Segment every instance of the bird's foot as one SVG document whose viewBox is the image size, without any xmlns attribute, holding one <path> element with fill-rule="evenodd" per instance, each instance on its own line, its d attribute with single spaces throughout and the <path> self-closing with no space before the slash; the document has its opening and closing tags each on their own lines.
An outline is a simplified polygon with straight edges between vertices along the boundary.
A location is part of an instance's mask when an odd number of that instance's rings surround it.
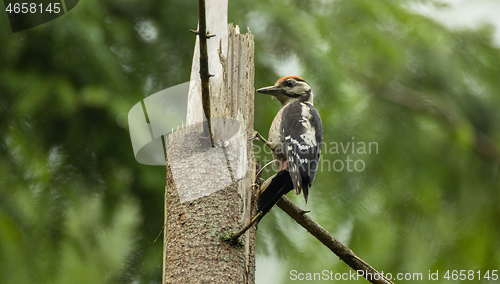
<svg viewBox="0 0 500 284">
<path fill-rule="evenodd" d="M 262 137 L 258 132 L 254 130 L 254 131 L 251 137 L 248 138 L 248 140 L 260 140 L 259 136 L 260 137 Z"/>
</svg>

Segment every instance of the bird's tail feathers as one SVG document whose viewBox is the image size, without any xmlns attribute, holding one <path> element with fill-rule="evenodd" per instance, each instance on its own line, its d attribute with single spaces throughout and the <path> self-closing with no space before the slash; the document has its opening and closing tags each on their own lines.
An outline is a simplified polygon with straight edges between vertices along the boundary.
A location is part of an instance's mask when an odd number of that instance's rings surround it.
<svg viewBox="0 0 500 284">
<path fill-rule="evenodd" d="M 272 180 L 268 187 L 259 195 L 257 202 L 258 211 L 262 211 L 264 215 L 271 210 L 272 207 L 280 200 L 282 196 L 286 194 L 294 188 L 292 180 L 289 171 L 285 169 L 285 170 L 278 172 Z"/>
<path fill-rule="evenodd" d="M 308 201 L 309 190 L 310 186 L 309 183 L 305 182 L 307 183 L 304 183 L 303 192 L 305 200 L 306 205 Z"/>
</svg>

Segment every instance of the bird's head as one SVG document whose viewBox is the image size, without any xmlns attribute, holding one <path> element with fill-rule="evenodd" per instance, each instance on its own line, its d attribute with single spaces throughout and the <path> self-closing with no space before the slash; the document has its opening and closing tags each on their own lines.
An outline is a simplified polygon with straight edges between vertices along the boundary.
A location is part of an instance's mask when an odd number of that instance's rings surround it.
<svg viewBox="0 0 500 284">
<path fill-rule="evenodd" d="M 313 104 L 313 94 L 310 86 L 305 80 L 300 77 L 296 76 L 286 76 L 276 81 L 275 86 L 266 87 L 258 89 L 257 92 L 265 94 L 273 95 L 275 97 L 284 105 L 297 101 L 303 102 L 307 102 Z"/>
</svg>

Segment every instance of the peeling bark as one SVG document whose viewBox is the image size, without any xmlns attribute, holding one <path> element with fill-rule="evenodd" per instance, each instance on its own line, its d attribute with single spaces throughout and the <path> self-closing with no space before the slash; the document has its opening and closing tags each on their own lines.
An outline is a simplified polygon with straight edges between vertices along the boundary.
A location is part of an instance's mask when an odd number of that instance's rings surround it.
<svg viewBox="0 0 500 284">
<path fill-rule="evenodd" d="M 210 65 L 217 63 L 221 71 L 220 78 L 210 79 L 210 102 L 215 148 L 211 148 L 209 137 L 205 137 L 199 113 L 202 109 L 201 105 L 201 93 L 195 88 L 191 88 L 188 109 L 187 127 L 171 134 L 167 140 L 167 182 L 165 196 L 164 269 L 163 276 L 163 283 L 255 283 L 255 227 L 242 236 L 243 246 L 236 247 L 221 241 L 221 234 L 227 230 L 235 231 L 249 221 L 253 210 L 252 178 L 254 169 L 252 143 L 248 140 L 253 130 L 254 96 L 254 42 L 251 33 L 240 35 L 237 27 L 229 25 L 226 39 L 217 37 L 208 40 L 209 60 Z M 242 145 L 235 145 L 233 140 L 228 141 L 232 136 L 235 129 L 234 124 L 239 127 Z M 200 198 L 194 198 L 215 184 L 216 191 Z M 229 185 L 219 191 L 216 186 L 228 178 Z M 218 44 L 215 55 L 210 47 L 210 44 Z M 220 153 L 224 153 L 223 158 L 226 163 L 219 163 Z M 229 151 L 232 146 L 242 150 L 241 152 Z M 173 170 L 182 173 L 182 177 L 176 176 Z M 195 58 L 193 62 L 194 67 L 199 60 Z M 211 151 L 215 153 L 213 157 L 207 153 Z M 218 31 L 209 31 L 217 36 Z"/>
</svg>

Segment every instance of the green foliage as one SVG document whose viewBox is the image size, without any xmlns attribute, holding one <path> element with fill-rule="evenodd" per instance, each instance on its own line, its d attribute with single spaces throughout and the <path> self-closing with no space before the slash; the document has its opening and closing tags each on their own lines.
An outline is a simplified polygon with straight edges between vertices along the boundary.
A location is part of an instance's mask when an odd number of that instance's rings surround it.
<svg viewBox="0 0 500 284">
<path fill-rule="evenodd" d="M 331 233 L 378 270 L 393 273 L 422 273 L 425 280 L 429 271 L 440 271 L 440 284 L 447 269 L 485 271 L 500 268 L 499 168 L 500 120 L 497 115 L 500 104 L 500 52 L 492 41 L 493 27 L 484 26 L 476 30 L 452 31 L 425 17 L 413 13 L 409 8 L 412 1 L 385 0 L 321 1 L 230 1 L 229 20 L 243 28 L 249 26 L 255 36 L 256 87 L 268 86 L 281 76 L 297 71 L 314 87 L 315 103 L 323 119 L 325 144 L 322 156 L 322 167 L 311 190 L 310 202 L 305 206 L 302 196 L 289 196 Z M 152 243 L 163 227 L 163 194 L 165 170 L 161 167 L 142 166 L 134 160 L 125 120 L 129 108 L 146 96 L 188 80 L 195 38 L 188 30 L 196 27 L 196 1 L 98 1 L 81 1 L 69 14 L 43 25 L 20 33 L 12 34 L 5 13 L 0 16 L 0 214 L 0 283 L 159 283 L 161 278 L 162 242 Z M 276 207 L 259 223 L 257 252 L 261 255 L 276 256 L 283 273 L 281 283 L 289 283 L 289 270 L 304 272 L 349 272 L 349 267 Z M 280 103 L 256 93 L 255 129 L 265 134 Z M 354 161 L 363 160 L 364 170 L 356 171 Z M 257 273 L 273 273 L 258 263 Z M 368 154 L 370 141 L 378 146 Z"/>
<path fill-rule="evenodd" d="M 137 281 L 144 283 L 158 282 L 161 278 L 162 242 L 153 243 L 163 225 L 164 168 L 142 166 L 135 161 L 126 124 L 128 110 L 146 96 L 170 86 L 185 82 L 189 75 L 194 38 L 187 30 L 196 26 L 196 3 L 190 4 L 180 1 L 167 3 L 134 1 L 81 1 L 70 13 L 46 24 L 15 34 L 11 33 L 6 13 L 1 13 L 0 38 L 0 153 L 0 283 L 126 283 Z M 155 39 L 138 32 L 145 25 L 151 25 L 158 31 Z M 183 11 L 183 17 L 176 20 L 175 10 Z"/>
<path fill-rule="evenodd" d="M 498 116 L 500 82 L 498 78 L 500 54 L 492 42 L 492 29 L 486 26 L 476 31 L 466 30 L 452 32 L 427 18 L 412 13 L 397 1 L 276 1 L 236 15 L 263 28 L 255 28 L 257 72 L 256 87 L 269 85 L 280 76 L 289 75 L 279 65 L 296 57 L 302 75 L 313 87 L 316 105 L 323 119 L 325 146 L 322 155 L 322 166 L 311 192 L 310 203 L 305 206 L 301 197 L 294 198 L 321 224 L 377 269 L 393 273 L 422 272 L 426 278 L 429 270 L 444 272 L 455 269 L 488 270 L 497 267 L 500 261 L 496 252 L 499 248 L 498 203 L 499 199 L 498 156 L 487 151 L 498 151 L 500 122 Z M 289 283 L 289 270 L 296 269 L 300 272 L 347 271 L 346 265 L 332 257 L 323 245 L 287 219 L 277 208 L 272 213 L 280 218 L 280 223 L 268 215 L 260 224 L 258 251 L 283 258 L 283 283 Z M 269 98 L 256 94 L 256 110 L 266 110 L 266 116 L 256 116 L 256 129 L 264 134 L 280 104 L 269 105 Z M 343 153 L 342 148 L 335 149 L 331 142 L 344 143 L 355 142 L 355 151 Z M 365 154 L 358 146 L 376 141 L 378 153 Z M 364 161 L 364 170 L 359 172 L 353 169 L 356 160 Z M 336 160 L 344 162 L 344 169 L 338 171 L 333 168 Z M 346 160 L 351 159 L 351 171 L 347 170 Z M 482 143 L 488 144 L 488 150 L 481 147 Z"/>
</svg>

